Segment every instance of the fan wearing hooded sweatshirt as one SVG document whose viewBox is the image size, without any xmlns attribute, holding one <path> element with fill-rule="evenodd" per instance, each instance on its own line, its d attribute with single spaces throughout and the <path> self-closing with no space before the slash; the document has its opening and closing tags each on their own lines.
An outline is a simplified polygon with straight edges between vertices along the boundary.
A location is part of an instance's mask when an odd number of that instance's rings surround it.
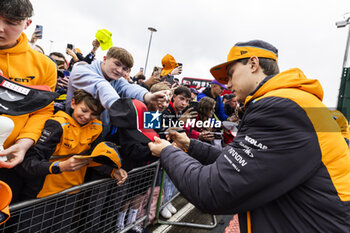
<svg viewBox="0 0 350 233">
<path fill-rule="evenodd" d="M 57 73 L 55 65 L 48 57 L 32 49 L 29 45 L 26 35 L 22 32 L 17 40 L 17 44 L 10 48 L 0 49 L 0 69 L 3 76 L 17 83 L 25 85 L 47 85 L 53 92 L 55 88 L 57 80 Z M 10 135 L 4 143 L 5 152 L 12 153 L 5 150 L 7 149 L 16 143 L 19 139 L 31 139 L 35 143 L 39 138 L 42 130 L 46 121 L 53 113 L 53 102 L 52 104 L 31 113 L 18 116 L 6 116 L 12 119 L 15 125 L 15 127 Z M 16 202 L 18 196 L 16 187 L 20 180 L 13 169 L 7 169 L 16 165 L 4 162 L 0 162 L 0 179 L 5 180 L 10 186 L 14 193 L 13 202 Z"/>
<path fill-rule="evenodd" d="M 3 76 L 13 81 L 23 85 L 46 85 L 53 91 L 55 90 L 57 79 L 57 73 L 55 65 L 48 57 L 34 50 L 29 46 L 27 37 L 23 32 L 18 40 L 18 44 L 14 47 L 0 50 L 0 68 L 3 74 Z M 6 116 L 13 120 L 15 124 L 15 128 L 5 142 L 4 147 L 5 149 L 14 144 L 16 140 L 23 138 L 30 138 L 36 142 L 40 136 L 45 122 L 53 113 L 53 104 L 50 105 L 33 113 L 17 116 Z"/>
</svg>

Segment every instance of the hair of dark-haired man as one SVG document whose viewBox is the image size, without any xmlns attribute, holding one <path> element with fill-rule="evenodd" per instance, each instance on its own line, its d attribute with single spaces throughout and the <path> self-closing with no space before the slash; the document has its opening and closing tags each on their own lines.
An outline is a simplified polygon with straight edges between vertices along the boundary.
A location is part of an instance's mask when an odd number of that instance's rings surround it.
<svg viewBox="0 0 350 233">
<path fill-rule="evenodd" d="M 184 86 L 181 86 L 177 87 L 174 91 L 174 95 L 179 95 L 181 94 L 188 98 L 191 98 L 191 93 L 190 89 Z"/>
<path fill-rule="evenodd" d="M 53 55 L 55 56 L 63 59 L 65 65 L 68 66 L 67 61 L 65 57 L 62 53 L 58 52 L 51 52 L 49 56 L 52 58 L 52 54 Z M 57 65 L 56 61 L 55 62 Z"/>
<path fill-rule="evenodd" d="M 136 75 L 136 80 L 141 80 L 139 79 L 144 80 L 146 79 L 145 75 L 141 74 L 137 76 Z"/>
<path fill-rule="evenodd" d="M 263 73 L 268 76 L 275 75 L 281 72 L 279 70 L 278 64 L 275 60 L 268 58 L 260 58 L 259 56 L 259 64 L 262 69 L 263 69 Z M 243 58 L 245 59 L 240 59 L 236 61 L 241 63 L 244 65 L 248 64 L 249 58 Z"/>
<path fill-rule="evenodd" d="M 39 52 L 40 52 L 45 55 L 44 49 L 41 46 L 35 44 L 35 47 L 40 50 Z M 37 51 L 38 51 L 38 50 Z"/>
<path fill-rule="evenodd" d="M 0 0 L 0 16 L 1 16 L 7 19 L 16 21 L 20 21 L 24 20 L 33 16 L 33 7 L 30 1 L 28 0 Z"/>
<path fill-rule="evenodd" d="M 48 55 L 50 56 L 54 55 L 55 56 L 65 59 L 65 57 L 62 53 L 58 52 L 52 52 Z"/>
</svg>

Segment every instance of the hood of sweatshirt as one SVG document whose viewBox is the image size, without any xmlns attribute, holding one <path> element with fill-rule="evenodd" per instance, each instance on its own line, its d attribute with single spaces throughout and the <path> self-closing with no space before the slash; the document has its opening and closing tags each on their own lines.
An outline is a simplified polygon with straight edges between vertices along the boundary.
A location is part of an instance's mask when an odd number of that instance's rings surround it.
<svg viewBox="0 0 350 233">
<path fill-rule="evenodd" d="M 318 80 L 314 79 L 307 79 L 303 72 L 299 68 L 294 68 L 281 73 L 271 78 L 267 77 L 256 89 L 256 90 L 247 97 L 245 101 L 245 105 L 246 105 L 253 100 L 260 97 L 273 90 L 291 88 L 298 89 L 309 93 L 315 95 L 321 102 L 323 98 L 323 90 Z"/>
<path fill-rule="evenodd" d="M 11 48 L 5 49 L 0 50 L 0 54 L 14 54 L 23 53 L 30 49 L 31 49 L 30 44 L 29 46 L 27 35 L 26 37 L 25 33 L 22 33 L 18 39 L 18 41 L 17 45 Z"/>
</svg>

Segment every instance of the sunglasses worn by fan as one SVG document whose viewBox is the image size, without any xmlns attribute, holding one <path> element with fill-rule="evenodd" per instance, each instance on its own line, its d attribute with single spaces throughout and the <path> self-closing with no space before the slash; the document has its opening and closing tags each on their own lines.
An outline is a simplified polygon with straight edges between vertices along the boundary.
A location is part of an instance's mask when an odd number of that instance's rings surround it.
<svg viewBox="0 0 350 233">
<path fill-rule="evenodd" d="M 57 66 L 64 65 L 64 61 L 60 60 L 55 60 L 55 61 L 57 65 Z"/>
</svg>

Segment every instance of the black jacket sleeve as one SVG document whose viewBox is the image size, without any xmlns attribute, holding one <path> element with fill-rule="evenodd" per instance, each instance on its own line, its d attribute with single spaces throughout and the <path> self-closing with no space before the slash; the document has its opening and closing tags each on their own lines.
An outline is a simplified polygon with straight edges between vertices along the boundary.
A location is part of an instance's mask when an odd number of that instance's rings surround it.
<svg viewBox="0 0 350 233">
<path fill-rule="evenodd" d="M 221 153 L 221 150 L 214 146 L 214 145 L 197 140 L 191 138 L 190 145 L 188 150 L 188 154 L 200 162 L 201 164 L 206 165 L 213 163 Z"/>
<path fill-rule="evenodd" d="M 138 167 L 144 166 L 157 160 L 158 158 L 152 155 L 147 143 L 141 142 L 134 136 L 134 132 L 135 131 L 123 128 L 118 128 L 117 137 L 117 144 L 121 146 L 120 151 L 122 158 L 122 168 L 127 171 L 131 170 Z"/>
<path fill-rule="evenodd" d="M 140 84 L 139 85 L 143 87 L 149 91 L 150 91 L 150 87 L 149 87 L 143 82 Z"/>
<path fill-rule="evenodd" d="M 209 147 L 193 146 L 191 153 L 196 156 L 191 157 L 179 149 L 169 146 L 163 149 L 161 153 L 161 163 L 177 188 L 187 199 L 202 211 L 215 214 L 229 214 L 251 210 L 267 203 L 285 194 L 308 179 L 321 165 L 321 153 L 316 134 L 312 125 L 304 110 L 291 100 L 274 97 L 269 97 L 251 104 L 245 114 L 236 138 L 229 146 L 225 147 L 221 153 L 213 163 L 207 165 L 200 163 L 197 159 L 206 162 L 203 158 L 207 155 Z"/>
<path fill-rule="evenodd" d="M 87 54 L 83 60 L 84 61 L 88 63 L 89 64 L 91 64 L 95 57 L 95 53 L 91 52 L 88 54 Z"/>
<path fill-rule="evenodd" d="M 56 149 L 57 145 L 60 141 L 63 131 L 60 123 L 54 120 L 49 119 L 46 122 L 43 130 L 41 136 L 35 145 L 30 148 L 27 152 L 23 162 L 20 165 L 16 167 L 16 171 L 23 177 L 28 178 L 33 178 L 47 176 L 45 175 L 50 174 L 49 168 L 53 162 L 49 162 L 49 159 Z"/>
</svg>

